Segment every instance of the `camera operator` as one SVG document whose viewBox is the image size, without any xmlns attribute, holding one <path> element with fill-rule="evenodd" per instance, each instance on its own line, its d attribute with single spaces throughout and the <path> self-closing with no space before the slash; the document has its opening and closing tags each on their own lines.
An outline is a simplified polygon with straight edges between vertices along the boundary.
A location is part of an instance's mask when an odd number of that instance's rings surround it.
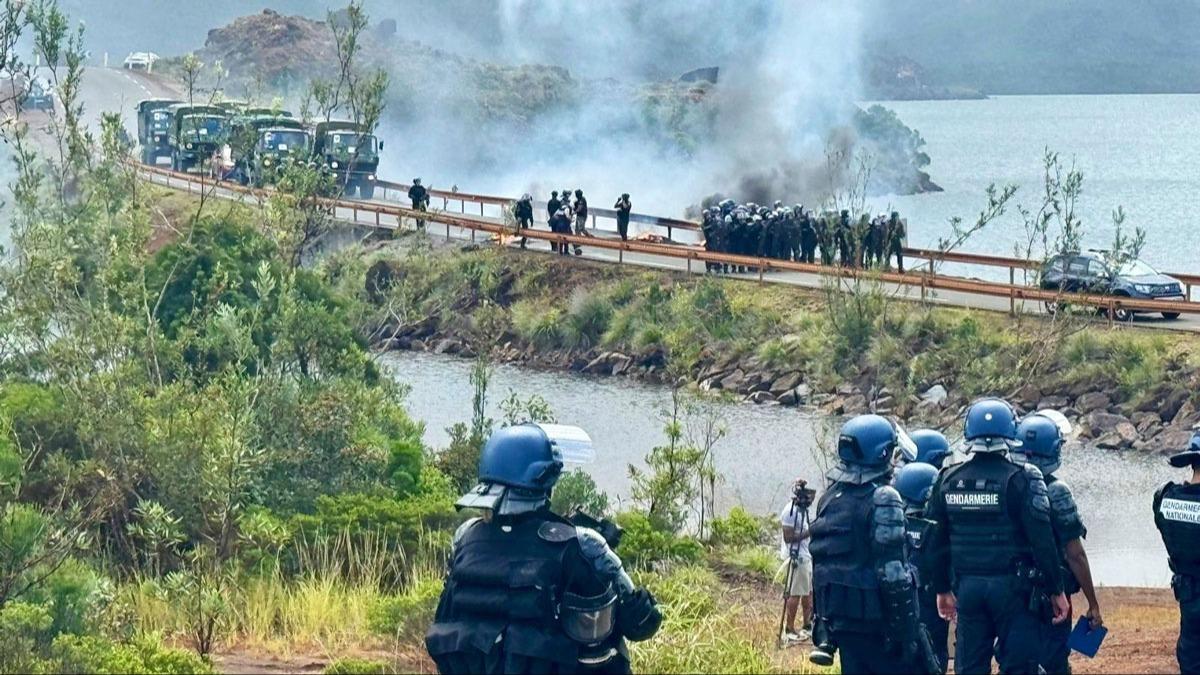
<svg viewBox="0 0 1200 675">
<path fill-rule="evenodd" d="M 812 629 L 812 559 L 809 549 L 810 528 L 809 509 L 814 500 L 815 490 L 809 489 L 805 480 L 798 478 L 794 483 L 789 501 L 783 508 L 780 515 L 782 534 L 780 553 L 787 567 L 784 594 L 784 626 L 780 640 L 785 644 L 807 640 Z M 795 622 L 798 607 L 802 607 L 803 625 L 802 630 L 796 631 Z"/>
</svg>

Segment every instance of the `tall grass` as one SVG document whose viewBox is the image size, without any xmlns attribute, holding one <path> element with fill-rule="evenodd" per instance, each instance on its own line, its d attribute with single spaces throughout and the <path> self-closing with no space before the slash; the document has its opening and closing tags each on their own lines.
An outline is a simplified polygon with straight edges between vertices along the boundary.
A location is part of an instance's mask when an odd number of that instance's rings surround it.
<svg viewBox="0 0 1200 675">
<path fill-rule="evenodd" d="M 228 609 L 222 621 L 226 642 L 272 653 L 284 654 L 316 652 L 333 655 L 346 652 L 385 648 L 398 636 L 379 630 L 379 608 L 414 594 L 427 601 L 434 586 L 440 591 L 441 567 L 437 552 L 418 549 L 411 557 L 396 549 L 389 549 L 380 538 L 346 535 L 299 542 L 295 549 L 295 572 L 285 573 L 279 565 L 255 574 L 242 573 L 232 578 L 225 589 Z M 139 630 L 173 636 L 186 636 L 190 614 L 188 608 L 169 602 L 158 579 L 142 577 L 122 586 L 118 596 L 136 618 Z"/>
<path fill-rule="evenodd" d="M 745 626 L 739 623 L 742 617 L 739 607 L 718 602 L 719 584 L 714 574 L 706 568 L 689 566 L 675 569 L 665 574 L 639 574 L 639 581 L 646 584 L 656 596 L 664 615 L 664 622 L 658 634 L 650 640 L 633 645 L 632 653 L 634 672 L 677 673 L 710 672 L 733 673 L 758 673 L 771 671 L 773 667 L 769 653 L 775 647 L 767 641 L 753 639 Z"/>
</svg>

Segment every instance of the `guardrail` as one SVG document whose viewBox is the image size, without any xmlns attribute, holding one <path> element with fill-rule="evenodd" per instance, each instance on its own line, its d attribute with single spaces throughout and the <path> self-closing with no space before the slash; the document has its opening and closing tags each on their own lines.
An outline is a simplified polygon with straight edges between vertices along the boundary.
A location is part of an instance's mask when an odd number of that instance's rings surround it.
<svg viewBox="0 0 1200 675">
<path fill-rule="evenodd" d="M 617 263 L 624 262 L 624 253 L 635 253 L 684 260 L 688 271 L 692 271 L 693 261 L 743 266 L 757 269 L 759 282 L 765 281 L 764 273 L 775 270 L 796 272 L 825 277 L 872 279 L 918 290 L 923 300 L 932 291 L 938 290 L 1009 299 L 1009 312 L 1016 313 L 1018 301 L 1088 306 L 1106 310 L 1111 318 L 1119 309 L 1148 312 L 1200 314 L 1200 303 L 1190 301 L 1169 301 L 1047 291 L 1039 288 L 927 273 L 905 273 L 830 266 L 707 251 L 700 247 L 555 233 L 543 230 L 527 229 L 517 232 L 501 223 L 440 211 L 420 211 L 402 206 L 352 200 L 323 199 L 335 216 L 337 209 L 350 211 L 355 224 L 390 230 L 404 227 L 404 220 L 422 220 L 444 224 L 449 238 L 451 227 L 477 232 L 617 251 Z M 131 160 L 130 164 L 142 172 L 167 177 L 167 187 L 174 187 L 170 181 L 183 181 L 189 193 L 196 185 L 200 190 L 217 189 L 261 199 L 271 194 L 268 190 L 219 181 L 199 175 L 176 172 L 159 167 L 140 164 Z M 395 218 L 396 225 L 382 222 L 383 214 Z M 373 218 L 363 221 L 359 213 L 373 214 Z M 958 257 L 975 255 L 954 253 Z M 1029 263 L 1018 259 L 1010 259 L 1016 262 Z"/>
<path fill-rule="evenodd" d="M 902 252 L 907 257 L 933 262 L 951 262 L 1009 269 L 1009 284 L 1016 284 L 1016 270 L 1030 270 L 1040 268 L 1041 261 L 1004 256 L 956 251 L 944 252 L 932 249 L 905 247 Z M 443 199 L 443 208 L 447 208 L 450 201 L 460 202 L 460 212 L 466 214 L 466 203 L 480 203 L 480 216 L 485 215 L 482 207 L 486 204 L 502 207 L 512 202 L 512 198 L 473 194 L 454 190 L 430 190 L 430 195 Z M 666 239 L 672 239 L 674 230 L 701 231 L 700 224 L 694 221 L 661 217 L 635 213 L 630 215 L 630 222 L 667 229 Z M 1186 299 L 1191 300 L 1193 286 L 1200 286 L 1200 274 L 1165 272 L 1163 273 L 1177 279 L 1184 285 Z M 588 206 L 595 227 L 597 216 L 615 220 L 615 210 Z M 406 194 L 410 185 L 382 181 L 376 184 Z M 535 214 L 544 212 L 545 202 L 536 202 L 541 211 L 535 209 Z"/>
</svg>

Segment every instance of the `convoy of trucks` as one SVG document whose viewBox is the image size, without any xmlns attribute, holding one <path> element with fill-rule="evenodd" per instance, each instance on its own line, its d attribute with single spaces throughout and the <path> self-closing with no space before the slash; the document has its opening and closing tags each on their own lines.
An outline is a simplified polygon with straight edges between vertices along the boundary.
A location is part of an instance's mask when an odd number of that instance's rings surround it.
<svg viewBox="0 0 1200 675">
<path fill-rule="evenodd" d="M 284 167 L 296 162 L 305 162 L 328 173 L 344 195 L 371 199 L 374 195 L 382 142 L 355 122 L 334 120 L 318 122 L 310 129 L 288 111 L 265 107 L 252 107 L 241 101 L 224 101 L 211 105 L 195 105 L 169 99 L 146 99 L 137 104 L 138 137 L 142 162 L 156 165 L 161 158 L 169 158 L 172 171 L 206 170 L 215 177 L 237 181 L 244 185 L 260 186 L 273 184 Z"/>
</svg>

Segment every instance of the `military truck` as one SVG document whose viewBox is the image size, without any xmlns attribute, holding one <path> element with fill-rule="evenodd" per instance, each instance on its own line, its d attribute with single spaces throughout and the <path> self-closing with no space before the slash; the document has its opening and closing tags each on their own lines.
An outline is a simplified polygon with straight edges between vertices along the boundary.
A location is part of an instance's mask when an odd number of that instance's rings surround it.
<svg viewBox="0 0 1200 675">
<path fill-rule="evenodd" d="M 173 171 L 185 171 L 202 163 L 213 156 L 216 151 L 225 141 L 228 122 L 228 117 L 220 106 L 177 104 L 167 108 L 170 118 L 171 129 L 168 139 L 171 151 L 171 165 Z"/>
<path fill-rule="evenodd" d="M 290 111 L 267 107 L 248 107 L 240 113 L 243 116 L 251 117 L 254 116 L 263 116 L 263 115 L 276 117 L 293 118 L 294 116 Z"/>
<path fill-rule="evenodd" d="M 231 99 L 226 99 L 212 104 L 222 109 L 229 118 L 244 113 L 248 106 L 246 101 Z"/>
<path fill-rule="evenodd" d="M 356 190 L 363 199 L 373 199 L 376 182 L 376 174 L 383 145 L 374 135 L 367 133 L 361 125 L 348 121 L 323 121 L 316 125 L 314 135 L 314 155 L 323 168 L 334 175 L 338 186 L 343 187 L 345 196 L 353 196 Z"/>
<path fill-rule="evenodd" d="M 273 181 L 280 168 L 290 162 L 308 159 L 311 149 L 311 137 L 300 121 L 291 118 L 271 115 L 249 115 L 236 118 L 232 121 L 229 137 L 231 152 L 235 165 L 235 174 L 242 184 L 252 184 L 259 186 Z"/>
<path fill-rule="evenodd" d="M 156 98 L 140 101 L 137 107 L 137 123 L 138 141 L 141 147 L 142 163 L 154 165 L 160 157 L 170 157 L 171 151 L 169 140 L 171 129 L 169 107 L 181 103 L 179 100 Z"/>
</svg>

